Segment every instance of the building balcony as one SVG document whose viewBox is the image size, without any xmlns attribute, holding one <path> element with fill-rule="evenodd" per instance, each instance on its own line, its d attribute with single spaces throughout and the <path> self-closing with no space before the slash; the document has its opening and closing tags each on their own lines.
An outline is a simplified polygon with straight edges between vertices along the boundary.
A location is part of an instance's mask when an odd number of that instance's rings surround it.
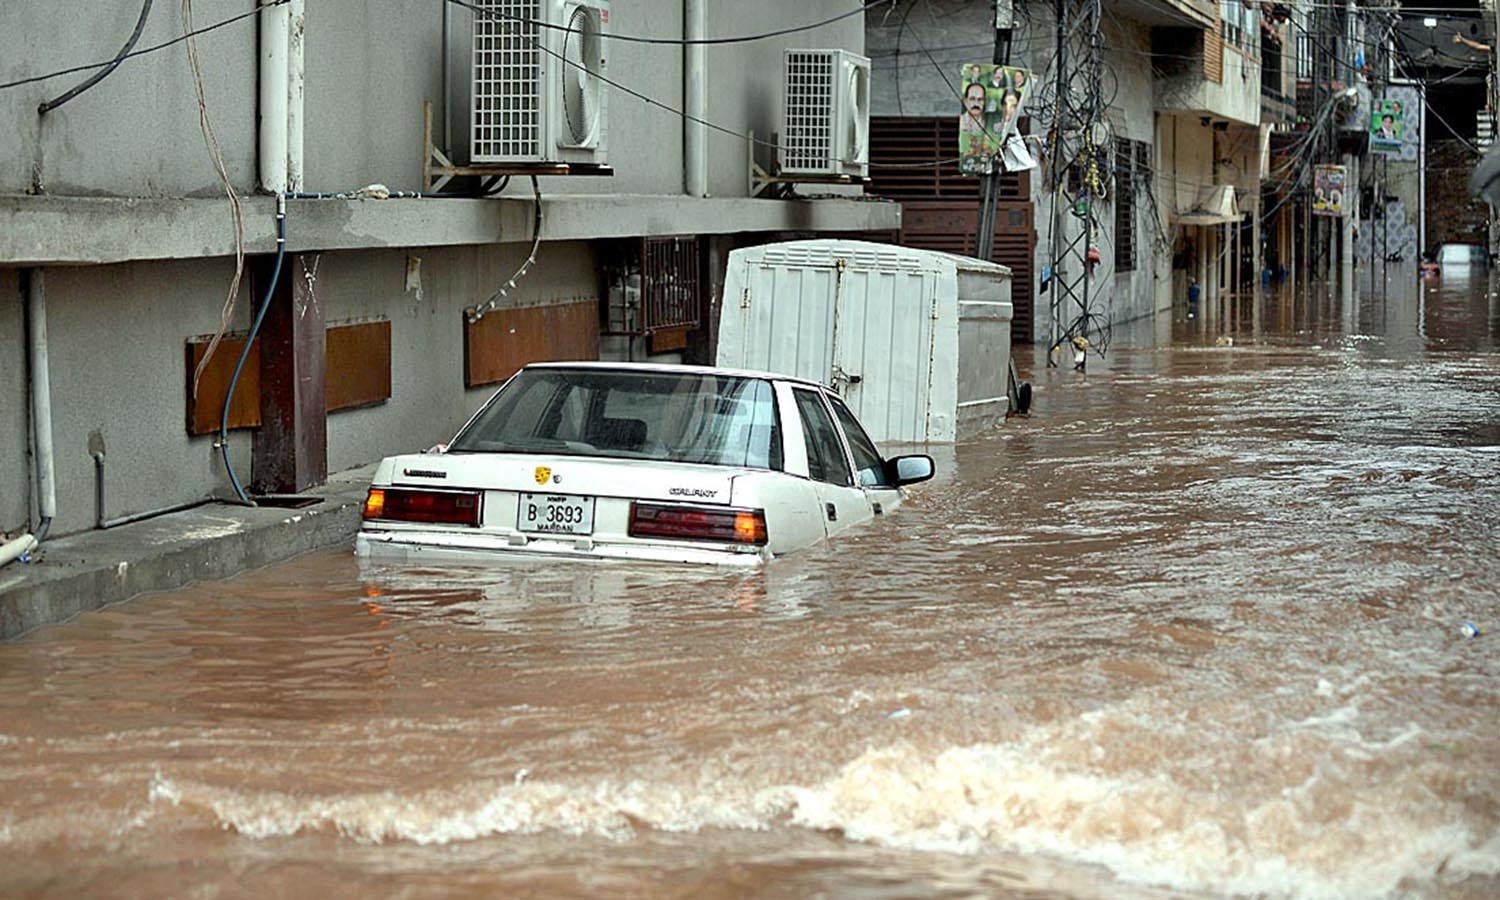
<svg viewBox="0 0 1500 900">
<path fill-rule="evenodd" d="M 1261 66 L 1259 61 L 1237 47 L 1226 44 L 1216 29 L 1195 29 L 1172 27 L 1152 28 L 1152 60 L 1158 73 L 1154 86 L 1154 108 L 1160 112 L 1196 115 L 1254 126 L 1261 123 Z"/>
<path fill-rule="evenodd" d="M 1261 111 L 1262 123 L 1280 125 L 1292 124 L 1297 120 L 1298 112 L 1297 99 L 1279 92 L 1270 87 L 1262 85 L 1261 90 Z"/>
<path fill-rule="evenodd" d="M 1182 26 L 1193 22 L 1204 28 L 1216 28 L 1219 20 L 1219 5 L 1217 0 L 1112 0 L 1108 5 L 1109 11 L 1123 20 L 1137 22 L 1150 26 Z"/>
</svg>

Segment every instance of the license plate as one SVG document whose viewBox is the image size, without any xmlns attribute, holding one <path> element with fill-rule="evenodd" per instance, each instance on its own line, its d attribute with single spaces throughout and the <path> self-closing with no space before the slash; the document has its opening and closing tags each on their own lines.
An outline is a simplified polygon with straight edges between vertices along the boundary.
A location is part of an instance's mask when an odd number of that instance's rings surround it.
<svg viewBox="0 0 1500 900">
<path fill-rule="evenodd" d="M 519 531 L 545 534 L 592 535 L 595 503 L 595 497 L 522 493 L 519 498 L 517 527 Z"/>
</svg>

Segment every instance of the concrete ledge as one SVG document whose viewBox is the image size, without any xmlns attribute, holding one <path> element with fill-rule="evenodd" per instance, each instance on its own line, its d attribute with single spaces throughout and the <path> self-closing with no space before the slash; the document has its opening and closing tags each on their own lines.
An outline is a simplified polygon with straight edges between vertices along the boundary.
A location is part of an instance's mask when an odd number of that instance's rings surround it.
<svg viewBox="0 0 1500 900">
<path fill-rule="evenodd" d="M 185 198 L 107 198 L 0 195 L 0 266 L 107 264 L 137 260 L 221 257 L 234 254 L 234 233 L 228 200 Z M 614 237 L 792 231 L 811 232 L 893 231 L 900 228 L 900 204 L 860 197 L 782 200 L 602 194 L 543 196 L 543 240 L 566 241 Z M 486 244 L 530 241 L 534 210 L 531 196 L 489 199 L 445 198 L 371 200 L 367 199 L 288 200 L 288 248 L 291 252 Z M 275 199 L 266 195 L 243 198 L 247 251 L 253 253 L 275 252 Z"/>
<path fill-rule="evenodd" d="M 332 476 L 328 485 L 305 493 L 324 498 L 320 504 L 300 509 L 213 504 L 107 530 L 97 530 L 45 541 L 36 563 L 13 563 L 0 570 L 0 640 L 13 638 L 40 626 L 64 622 L 78 614 L 119 602 L 144 592 L 177 589 L 199 581 L 225 578 L 312 550 L 345 543 L 352 547 L 371 466 Z"/>
</svg>

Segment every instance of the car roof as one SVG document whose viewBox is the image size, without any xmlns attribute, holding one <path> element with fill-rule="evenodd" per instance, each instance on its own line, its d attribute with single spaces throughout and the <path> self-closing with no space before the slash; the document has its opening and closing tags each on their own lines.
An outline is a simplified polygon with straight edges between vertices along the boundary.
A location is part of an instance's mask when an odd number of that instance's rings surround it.
<svg viewBox="0 0 1500 900">
<path fill-rule="evenodd" d="M 656 372 L 667 374 L 719 375 L 783 381 L 821 388 L 819 383 L 802 377 L 755 370 L 660 363 L 579 360 L 581 361 L 558 361 L 538 362 L 527 364 L 524 369 L 540 369 L 549 368 L 606 370 L 630 372 Z"/>
</svg>

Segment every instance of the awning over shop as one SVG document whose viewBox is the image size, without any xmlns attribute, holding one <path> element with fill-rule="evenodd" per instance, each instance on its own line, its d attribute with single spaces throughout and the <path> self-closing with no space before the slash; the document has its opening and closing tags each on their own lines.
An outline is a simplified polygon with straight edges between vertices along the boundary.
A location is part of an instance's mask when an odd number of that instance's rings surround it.
<svg viewBox="0 0 1500 900">
<path fill-rule="evenodd" d="M 1236 202 L 1235 188 L 1230 185 L 1217 185 L 1206 189 L 1193 209 L 1186 212 L 1175 213 L 1172 220 L 1174 224 L 1186 226 L 1205 226 L 1220 225 L 1240 221 L 1243 215 Z"/>
</svg>

